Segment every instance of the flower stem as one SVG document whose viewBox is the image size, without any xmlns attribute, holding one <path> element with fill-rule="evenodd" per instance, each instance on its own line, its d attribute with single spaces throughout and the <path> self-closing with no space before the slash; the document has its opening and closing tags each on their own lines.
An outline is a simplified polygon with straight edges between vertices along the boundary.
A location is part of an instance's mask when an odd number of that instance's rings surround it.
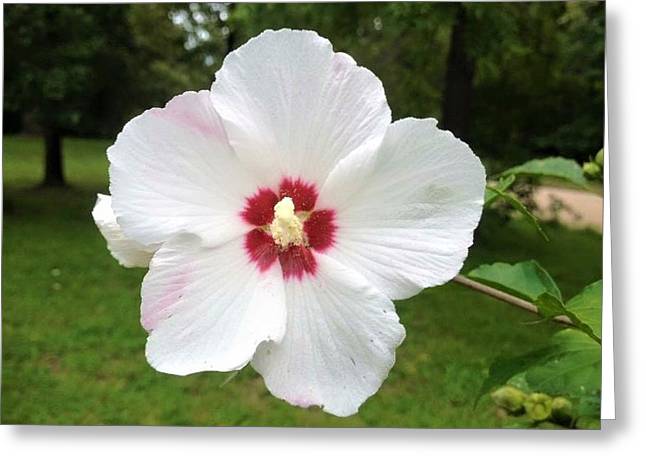
<svg viewBox="0 0 646 470">
<path fill-rule="evenodd" d="M 470 279 L 462 275 L 458 275 L 452 280 L 455 282 L 469 288 L 492 297 L 530 312 L 536 315 L 540 315 L 537 307 L 532 303 L 502 291 Z M 572 325 L 570 319 L 565 316 L 555 316 L 552 320 L 568 325 Z"/>
</svg>

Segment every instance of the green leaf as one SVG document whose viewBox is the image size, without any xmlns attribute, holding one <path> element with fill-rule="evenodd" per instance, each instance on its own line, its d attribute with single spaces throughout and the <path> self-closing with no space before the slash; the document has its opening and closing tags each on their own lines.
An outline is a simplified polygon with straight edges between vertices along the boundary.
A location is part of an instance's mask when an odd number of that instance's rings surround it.
<svg viewBox="0 0 646 470">
<path fill-rule="evenodd" d="M 584 333 L 574 329 L 566 329 L 557 333 L 552 337 L 551 348 L 546 361 L 540 364 L 530 367 L 525 374 L 525 378 L 529 386 L 534 390 L 554 395 L 564 395 L 572 397 L 585 396 L 600 390 L 601 372 L 601 345 Z"/>
<path fill-rule="evenodd" d="M 500 191 L 505 191 L 510 188 L 515 181 L 516 178 L 515 175 L 507 175 L 509 176 L 502 177 L 499 179 L 497 187 Z"/>
<path fill-rule="evenodd" d="M 515 179 L 515 175 L 509 175 L 509 176 L 500 178 L 494 187 L 494 185 L 487 185 L 485 192 L 485 196 L 484 207 L 489 207 L 499 196 L 499 192 L 495 191 L 494 188 L 501 192 L 505 192 L 514 183 Z"/>
<path fill-rule="evenodd" d="M 567 316 L 569 319 L 569 314 L 564 305 L 562 300 L 554 297 L 553 295 L 545 293 L 538 296 L 534 303 L 538 309 L 540 315 L 546 318 L 552 318 L 558 316 Z"/>
<path fill-rule="evenodd" d="M 547 157 L 549 158 L 531 160 L 523 164 L 509 169 L 502 173 L 503 177 L 512 175 L 517 176 L 551 177 L 561 179 L 572 183 L 583 188 L 588 188 L 587 183 L 581 167 L 575 160 L 558 157 Z"/>
<path fill-rule="evenodd" d="M 489 186 L 485 187 L 484 206 L 485 208 L 490 206 L 490 204 L 494 202 L 499 197 L 499 193 L 495 191 Z"/>
<path fill-rule="evenodd" d="M 572 322 L 573 326 L 581 330 L 597 342 L 601 343 L 601 300 L 602 282 L 598 281 L 588 286 L 576 296 L 566 303 L 563 302 L 562 294 L 552 277 L 534 260 L 514 264 L 496 263 L 489 265 L 482 265 L 467 273 L 468 277 L 492 287 L 522 298 L 534 304 L 538 309 L 538 313 L 545 318 L 553 318 L 557 316 L 565 316 Z"/>
<path fill-rule="evenodd" d="M 542 294 L 536 299 L 535 304 L 538 308 L 541 315 L 547 318 L 551 318 L 561 315 L 568 317 L 574 326 L 588 335 L 597 342 L 601 344 L 601 305 L 602 281 L 597 281 L 583 289 L 578 295 L 571 299 L 565 304 L 560 300 L 548 294 Z"/>
<path fill-rule="evenodd" d="M 501 198 L 511 205 L 515 209 L 518 211 L 534 225 L 537 230 L 547 242 L 549 238 L 542 228 L 536 216 L 513 194 L 509 192 L 504 192 L 494 187 L 487 187 L 486 190 L 485 199 L 488 197 L 486 192 L 493 193 L 495 198 Z"/>
<path fill-rule="evenodd" d="M 520 376 L 526 385 L 519 388 L 549 394 L 588 399 L 600 392 L 601 345 L 583 332 L 573 329 L 566 329 L 558 332 L 553 336 L 548 346 L 525 354 L 513 357 L 501 357 L 495 360 L 490 367 L 488 376 L 481 387 L 477 400 L 492 389 L 514 381 Z"/>
<path fill-rule="evenodd" d="M 577 316 L 580 321 L 590 327 L 591 331 L 598 337 L 601 338 L 601 324 L 602 302 L 602 281 L 600 280 L 585 287 L 579 294 L 568 301 L 566 305 L 567 310 Z"/>
<path fill-rule="evenodd" d="M 468 277 L 503 291 L 523 298 L 531 302 L 535 302 L 542 294 L 548 294 L 559 300 L 562 300 L 561 292 L 552 277 L 535 261 L 525 261 L 514 264 L 500 263 L 496 263 L 488 265 L 481 265 L 468 273 Z"/>
<path fill-rule="evenodd" d="M 521 355 L 513 357 L 500 357 L 495 360 L 490 367 L 488 376 L 481 387 L 476 402 L 485 394 L 494 388 L 504 385 L 513 377 L 527 370 L 529 367 L 546 360 L 551 350 L 550 348 L 544 348 Z"/>
<path fill-rule="evenodd" d="M 600 391 L 579 398 L 575 405 L 575 416 L 586 416 L 599 418 L 600 413 L 601 401 Z"/>
</svg>

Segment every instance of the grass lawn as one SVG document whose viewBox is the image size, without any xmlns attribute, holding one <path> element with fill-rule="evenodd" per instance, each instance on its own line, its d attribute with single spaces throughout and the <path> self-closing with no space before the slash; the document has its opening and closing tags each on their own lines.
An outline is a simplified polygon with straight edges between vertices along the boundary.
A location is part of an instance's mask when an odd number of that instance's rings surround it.
<svg viewBox="0 0 646 470">
<path fill-rule="evenodd" d="M 33 189 L 42 177 L 42 145 L 39 139 L 24 137 L 4 137 L 4 212 L 2 258 L 2 388 L 1 419 L 3 423 L 56 424 L 128 424 L 290 426 L 393 426 L 445 428 L 464 427 L 497 427 L 510 423 L 497 418 L 492 402 L 486 397 L 474 410 L 473 403 L 490 361 L 499 354 L 524 352 L 544 343 L 555 326 L 547 323 L 529 324 L 530 318 L 525 312 L 452 284 L 426 291 L 396 305 L 408 336 L 397 352 L 397 361 L 383 387 L 352 417 L 343 419 L 330 416 L 317 409 L 294 408 L 268 394 L 259 375 L 249 367 L 223 386 L 228 374 L 203 373 L 181 378 L 156 372 L 144 358 L 145 332 L 139 324 L 139 288 L 145 270 L 121 268 L 110 256 L 90 214 L 97 192 L 107 192 L 106 140 L 65 139 L 65 171 L 71 189 Z M 571 231 L 551 224 L 545 228 L 553 241 L 547 243 L 522 221 L 505 223 L 486 212 L 465 270 L 485 262 L 536 259 L 553 274 L 567 298 L 602 275 L 601 236 L 591 231 Z"/>
</svg>

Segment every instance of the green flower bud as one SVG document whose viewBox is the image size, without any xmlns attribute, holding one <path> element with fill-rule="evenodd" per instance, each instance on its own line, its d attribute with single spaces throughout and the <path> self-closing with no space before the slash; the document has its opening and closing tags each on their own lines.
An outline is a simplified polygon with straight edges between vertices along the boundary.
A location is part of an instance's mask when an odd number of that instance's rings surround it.
<svg viewBox="0 0 646 470">
<path fill-rule="evenodd" d="M 525 412 L 529 418 L 535 421 L 541 421 L 546 419 L 551 415 L 552 407 L 552 398 L 546 394 L 540 393 L 532 393 L 527 398 L 524 403 Z"/>
<path fill-rule="evenodd" d="M 555 422 L 564 424 L 568 425 L 572 422 L 573 416 L 573 407 L 571 402 L 567 399 L 563 397 L 555 397 L 552 401 L 552 418 Z"/>
<path fill-rule="evenodd" d="M 525 393 L 515 387 L 507 385 L 500 388 L 491 394 L 492 399 L 496 405 L 512 412 L 517 412 L 523 409 L 523 405 L 527 397 Z"/>
<path fill-rule="evenodd" d="M 603 148 L 600 150 L 599 150 L 595 157 L 594 161 L 601 167 L 603 167 L 604 163 L 604 152 Z"/>
<path fill-rule="evenodd" d="M 587 162 L 583 164 L 583 171 L 585 176 L 589 179 L 596 179 L 600 178 L 601 174 L 601 168 L 597 163 L 593 162 Z"/>
</svg>

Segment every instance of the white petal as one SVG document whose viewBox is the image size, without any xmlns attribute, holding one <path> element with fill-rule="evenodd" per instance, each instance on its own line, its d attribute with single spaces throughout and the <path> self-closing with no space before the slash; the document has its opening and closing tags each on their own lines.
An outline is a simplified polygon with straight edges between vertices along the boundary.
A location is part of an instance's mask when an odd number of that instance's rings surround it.
<svg viewBox="0 0 646 470">
<path fill-rule="evenodd" d="M 330 255 L 343 263 L 356 269 L 391 299 L 407 298 L 424 288 L 444 283 L 454 277 L 461 269 L 481 214 L 485 184 L 485 171 L 480 161 L 465 143 L 454 137 L 450 132 L 439 130 L 434 119 L 406 119 L 392 123 L 382 143 L 370 142 L 337 165 L 322 189 L 318 205 L 337 209 L 337 238 Z"/>
<path fill-rule="evenodd" d="M 164 108 L 151 109 L 127 123 L 114 145 L 109 148 L 111 191 L 113 198 L 113 208 L 126 235 L 144 244 L 163 242 L 182 231 L 196 234 L 209 244 L 221 243 L 240 235 L 248 229 L 238 215 L 244 204 L 244 198 L 254 192 L 257 186 L 243 168 L 230 147 L 219 117 L 210 100 L 208 91 L 185 93 L 172 99 Z"/>
<path fill-rule="evenodd" d="M 203 371 L 227 371 L 240 369 L 250 360 L 260 342 L 267 340 L 280 340 L 284 334 L 286 316 L 284 287 L 279 263 L 262 273 L 246 259 L 242 241 L 237 239 L 215 248 L 203 248 L 194 236 L 182 235 L 164 244 L 152 259 L 149 273 L 145 276 L 142 289 L 142 325 L 150 331 L 145 354 L 150 364 L 161 372 L 182 375 Z"/>
<path fill-rule="evenodd" d="M 318 268 L 316 276 L 303 278 L 301 282 L 287 282 L 287 330 L 281 343 L 269 342 L 261 344 L 251 364 L 264 378 L 267 388 L 276 396 L 294 405 L 305 407 L 313 405 L 323 406 L 324 411 L 340 416 L 356 414 L 360 405 L 378 390 L 395 361 L 395 349 L 404 339 L 405 331 L 398 319 L 391 301 L 370 285 L 356 272 L 322 254 L 317 256 Z"/>
<path fill-rule="evenodd" d="M 212 88 L 212 98 L 222 118 L 231 143 L 242 160 L 253 166 L 266 184 L 275 185 L 281 176 L 301 177 L 310 182 L 321 184 L 336 162 L 346 156 L 368 138 L 383 135 L 391 117 L 382 84 L 372 72 L 359 66 L 346 54 L 333 52 L 330 42 L 311 31 L 283 30 L 277 31 L 265 31 L 226 57 Z"/>
<path fill-rule="evenodd" d="M 118 262 L 125 267 L 147 267 L 154 252 L 159 247 L 155 245 L 149 246 L 141 244 L 125 237 L 122 230 L 117 221 L 111 206 L 111 197 L 107 195 L 97 194 L 97 200 L 92 212 L 94 220 L 101 233 L 106 240 L 109 251 Z"/>
</svg>

